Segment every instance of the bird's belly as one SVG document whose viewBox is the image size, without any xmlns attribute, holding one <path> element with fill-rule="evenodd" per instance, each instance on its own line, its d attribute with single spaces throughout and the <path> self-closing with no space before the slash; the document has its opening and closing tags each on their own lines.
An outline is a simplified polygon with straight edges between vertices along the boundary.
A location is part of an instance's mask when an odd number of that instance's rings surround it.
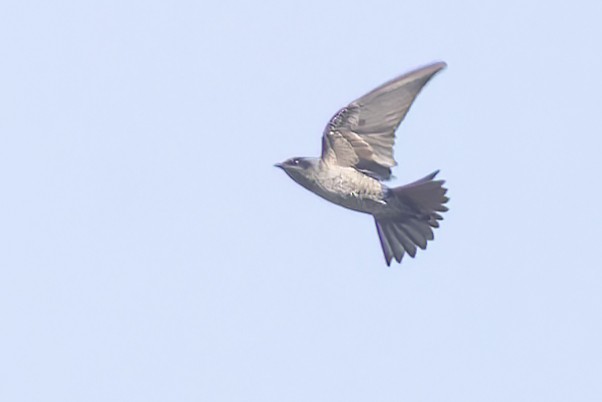
<svg viewBox="0 0 602 402">
<path fill-rule="evenodd" d="M 387 205 L 382 201 L 378 201 L 373 199 L 367 198 L 363 198 L 355 196 L 351 196 L 347 197 L 341 197 L 337 200 L 331 201 L 343 207 L 356 211 L 372 214 L 376 214 L 380 211 L 384 209 Z"/>
<path fill-rule="evenodd" d="M 355 211 L 373 214 L 377 213 L 383 210 L 387 205 L 383 200 L 383 192 L 381 184 L 374 179 L 374 183 L 362 183 L 358 186 L 357 180 L 349 182 L 338 178 L 333 178 L 332 180 L 322 183 L 314 191 L 323 198 L 333 203 Z"/>
</svg>

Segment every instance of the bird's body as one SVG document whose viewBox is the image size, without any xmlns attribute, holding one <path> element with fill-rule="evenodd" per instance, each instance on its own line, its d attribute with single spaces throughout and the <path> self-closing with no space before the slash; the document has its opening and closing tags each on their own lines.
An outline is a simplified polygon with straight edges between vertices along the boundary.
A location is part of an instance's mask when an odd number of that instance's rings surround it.
<svg viewBox="0 0 602 402">
<path fill-rule="evenodd" d="M 318 158 L 304 158 L 304 162 L 312 164 L 311 168 L 308 175 L 300 175 L 292 179 L 307 189 L 325 199 L 336 204 L 358 212 L 371 213 L 375 213 L 382 209 L 384 203 L 383 198 L 387 187 L 377 180 L 358 171 L 354 168 L 328 164 Z"/>
<path fill-rule="evenodd" d="M 322 142 L 322 154 L 320 158 L 292 158 L 276 166 L 281 168 L 296 182 L 312 192 L 333 203 L 352 210 L 373 215 L 387 264 L 394 258 L 400 263 L 405 253 L 415 256 L 417 246 L 424 249 L 428 241 L 433 239 L 432 229 L 439 226 L 438 221 L 442 219 L 439 213 L 448 210 L 444 205 L 448 199 L 445 195 L 446 189 L 442 187 L 443 181 L 433 180 L 437 172 L 415 182 L 401 187 L 389 188 L 380 181 L 391 179 L 391 168 L 396 164 L 393 155 L 394 133 L 420 90 L 435 73 L 445 67 L 445 63 L 435 63 L 404 75 L 385 84 L 355 101 L 335 114 L 325 129 Z"/>
</svg>

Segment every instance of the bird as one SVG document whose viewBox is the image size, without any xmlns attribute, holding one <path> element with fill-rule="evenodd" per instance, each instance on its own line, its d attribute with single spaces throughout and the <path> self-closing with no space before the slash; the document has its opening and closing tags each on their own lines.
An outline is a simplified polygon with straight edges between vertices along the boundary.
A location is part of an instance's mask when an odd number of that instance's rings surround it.
<svg viewBox="0 0 602 402">
<path fill-rule="evenodd" d="M 448 211 L 445 181 L 436 179 L 439 170 L 411 183 L 397 187 L 389 187 L 382 182 L 392 179 L 392 168 L 397 165 L 393 153 L 396 131 L 419 93 L 431 78 L 447 66 L 445 62 L 439 61 L 413 70 L 387 82 L 340 109 L 330 120 L 323 131 L 321 157 L 294 157 L 273 165 L 283 170 L 295 182 L 324 199 L 345 208 L 373 216 L 387 266 L 394 260 L 400 263 L 406 253 L 414 259 L 418 248 L 425 250 L 428 242 L 434 239 L 433 229 L 439 227 L 443 212 Z"/>
</svg>

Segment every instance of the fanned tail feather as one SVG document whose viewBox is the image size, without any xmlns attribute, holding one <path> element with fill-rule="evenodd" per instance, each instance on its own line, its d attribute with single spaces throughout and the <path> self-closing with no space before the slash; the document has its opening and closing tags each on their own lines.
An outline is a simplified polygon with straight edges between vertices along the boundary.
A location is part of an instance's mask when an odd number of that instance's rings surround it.
<svg viewBox="0 0 602 402">
<path fill-rule="evenodd" d="M 384 216 L 375 216 L 375 222 L 387 265 L 394 259 L 400 263 L 405 253 L 415 258 L 417 248 L 426 249 L 427 242 L 434 239 L 433 228 L 439 228 L 439 221 L 443 219 L 440 213 L 449 210 L 444 204 L 450 199 L 445 196 L 447 189 L 443 187 L 444 180 L 433 180 L 438 173 L 438 171 L 409 184 L 391 189 L 387 202 L 398 212 Z"/>
</svg>

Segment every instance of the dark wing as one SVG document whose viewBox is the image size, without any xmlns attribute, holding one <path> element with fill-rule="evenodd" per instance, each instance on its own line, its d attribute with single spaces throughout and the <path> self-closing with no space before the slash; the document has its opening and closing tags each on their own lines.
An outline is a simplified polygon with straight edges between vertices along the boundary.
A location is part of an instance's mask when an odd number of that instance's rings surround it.
<svg viewBox="0 0 602 402">
<path fill-rule="evenodd" d="M 324 132 L 322 144 L 322 160 L 344 166 L 352 166 L 378 179 L 385 180 L 391 178 L 391 168 L 396 165 L 393 155 L 393 148 L 395 137 L 395 131 L 404 118 L 417 95 L 434 74 L 446 67 L 445 62 L 438 62 L 409 72 L 386 83 L 353 102 L 335 114 L 326 127 Z"/>
</svg>

